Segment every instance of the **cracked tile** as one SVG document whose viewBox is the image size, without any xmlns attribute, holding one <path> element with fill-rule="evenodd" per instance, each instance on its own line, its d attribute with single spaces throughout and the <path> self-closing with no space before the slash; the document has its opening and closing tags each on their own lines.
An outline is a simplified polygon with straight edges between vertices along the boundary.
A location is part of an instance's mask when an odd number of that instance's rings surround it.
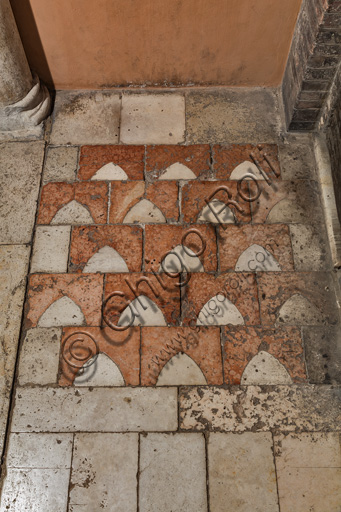
<svg viewBox="0 0 341 512">
<path fill-rule="evenodd" d="M 281 512 L 290 512 L 295 509 L 305 511 L 315 510 L 321 512 L 338 512 L 341 500 L 341 466 L 340 433 L 304 433 L 302 434 L 275 435 L 275 455 L 278 480 L 278 488 L 280 507 Z"/>
<path fill-rule="evenodd" d="M 178 185 L 174 182 L 160 182 L 149 184 L 141 181 L 126 183 L 116 183 L 112 185 L 111 196 L 111 204 L 110 209 L 109 222 L 113 224 L 120 223 L 126 223 L 130 224 L 135 223 L 156 223 L 177 222 L 179 217 L 178 198 Z"/>
<path fill-rule="evenodd" d="M 72 467 L 70 501 L 70 512 L 92 512 L 96 510 L 110 511 L 114 508 L 127 512 L 135 512 L 137 504 L 137 487 L 138 455 L 138 435 L 133 433 L 129 434 L 114 434 L 110 433 L 100 434 L 76 434 L 75 441 Z"/>
<path fill-rule="evenodd" d="M 210 154 L 210 145 L 180 146 L 169 146 L 159 145 L 157 146 L 148 146 L 146 150 L 146 173 L 147 179 L 155 180 L 176 179 L 208 179 L 211 177 Z"/>
</svg>

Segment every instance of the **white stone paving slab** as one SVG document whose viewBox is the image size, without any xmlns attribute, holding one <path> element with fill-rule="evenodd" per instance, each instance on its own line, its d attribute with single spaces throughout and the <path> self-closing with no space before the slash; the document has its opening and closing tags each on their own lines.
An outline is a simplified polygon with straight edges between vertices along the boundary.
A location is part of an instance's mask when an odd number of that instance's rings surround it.
<svg viewBox="0 0 341 512">
<path fill-rule="evenodd" d="M 106 92 L 94 91 L 90 92 L 58 91 L 56 97 L 53 118 L 53 122 L 50 140 L 50 144 L 71 144 L 75 145 L 90 144 L 113 144 L 118 143 L 121 100 L 119 94 L 112 92 Z"/>
<path fill-rule="evenodd" d="M 211 433 L 209 437 L 208 448 L 208 459 L 210 508 L 211 512 L 279 512 L 274 461 L 272 450 L 272 433 L 255 433 L 233 434 Z"/>
<path fill-rule="evenodd" d="M 18 388 L 12 422 L 12 432 L 66 432 L 83 431 L 94 432 L 157 431 L 172 431 L 177 429 L 177 388 L 49 388 Z"/>
<path fill-rule="evenodd" d="M 30 468 L 59 469 L 69 469 L 71 466 L 71 461 L 73 438 L 72 434 L 63 433 L 59 434 L 22 433 L 18 434 L 10 434 L 9 443 L 6 459 L 6 464 L 7 468 L 11 467 L 25 469 Z"/>
<path fill-rule="evenodd" d="M 70 469 L 25 469 L 9 468 L 5 478 L 2 493 L 0 508 L 0 512 L 65 512 L 67 509 L 68 489 Z"/>
<path fill-rule="evenodd" d="M 0 173 L 1 177 L 0 188 L 0 244 L 23 244 L 30 243 L 34 224 L 41 175 L 44 155 L 44 142 L 33 142 L 27 143 L 12 142 L 10 143 L 0 144 Z"/>
<path fill-rule="evenodd" d="M 31 272 L 60 273 L 67 272 L 68 255 L 70 240 L 71 226 L 38 226 L 36 229 L 31 266 Z"/>
<path fill-rule="evenodd" d="M 216 387 L 185 387 L 180 389 L 180 428 L 188 430 L 204 430 L 208 429 L 227 432 L 264 431 L 279 429 L 289 432 L 310 431 L 341 430 L 341 390 L 328 385 L 295 385 L 283 386 L 232 386 L 227 389 Z"/>
<path fill-rule="evenodd" d="M 29 247 L 16 245 L 18 246 L 0 246 L 0 452 L 2 449 L 2 445 L 4 436 L 8 410 L 10 393 L 13 377 L 19 337 L 26 279 L 25 278 L 28 269 Z"/>
<path fill-rule="evenodd" d="M 303 434 L 275 435 L 275 449 L 279 496 L 281 512 L 290 512 L 297 510 L 304 512 L 339 512 L 341 501 L 341 464 L 340 433 L 305 433 Z"/>
<path fill-rule="evenodd" d="M 31 384 L 42 385 L 56 384 L 59 365 L 59 356 L 61 345 L 61 340 L 62 328 L 42 328 L 38 327 L 27 330 L 21 349 L 19 362 L 18 383 L 21 385 Z"/>
<path fill-rule="evenodd" d="M 200 434 L 162 434 L 158 433 L 141 436 L 140 449 L 139 512 L 207 512 L 206 479 L 205 444 L 204 437 Z"/>
<path fill-rule="evenodd" d="M 138 460 L 138 434 L 113 434 L 76 434 L 75 440 L 72 467 L 70 501 L 70 510 L 80 512 L 109 511 L 136 512 L 137 506 L 137 482 Z"/>
<path fill-rule="evenodd" d="M 120 141 L 125 144 L 176 144 L 184 142 L 185 136 L 185 99 L 183 95 L 177 94 L 125 94 L 122 98 L 121 124 Z"/>
<path fill-rule="evenodd" d="M 69 182 L 75 181 L 78 162 L 78 156 L 79 148 L 74 146 L 65 146 L 61 147 L 48 147 L 47 154 L 44 166 L 43 179 L 43 183 L 64 181 Z"/>
<path fill-rule="evenodd" d="M 328 244 L 325 234 L 325 229 L 323 225 L 319 226 L 296 224 L 289 225 L 295 266 L 296 271 L 311 271 L 330 270 L 332 267 Z"/>
</svg>

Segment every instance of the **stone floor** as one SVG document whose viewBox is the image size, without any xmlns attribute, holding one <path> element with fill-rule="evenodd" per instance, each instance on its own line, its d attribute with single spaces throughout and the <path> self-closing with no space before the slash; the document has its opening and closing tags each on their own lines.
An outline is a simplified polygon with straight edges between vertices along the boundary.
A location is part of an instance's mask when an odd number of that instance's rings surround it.
<svg viewBox="0 0 341 512">
<path fill-rule="evenodd" d="M 1 512 L 96 512 L 102 510 L 122 512 L 341 512 L 340 388 L 341 368 L 340 298 L 329 248 L 311 135 L 285 134 L 277 92 L 259 89 L 156 93 L 58 92 L 53 117 L 46 127 L 44 139 L 0 143 L 1 193 L 0 255 L 1 293 L 0 441 L 3 452 Z"/>
</svg>

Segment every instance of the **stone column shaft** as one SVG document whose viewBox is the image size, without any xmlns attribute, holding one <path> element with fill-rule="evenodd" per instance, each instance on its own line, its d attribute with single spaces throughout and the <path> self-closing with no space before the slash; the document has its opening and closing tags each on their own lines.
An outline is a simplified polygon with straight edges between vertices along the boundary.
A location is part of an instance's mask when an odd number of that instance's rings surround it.
<svg viewBox="0 0 341 512">
<path fill-rule="evenodd" d="M 12 132 L 29 130 L 39 125 L 47 116 L 50 110 L 50 98 L 47 89 L 41 85 L 38 78 L 32 75 L 19 34 L 9 0 L 0 0 L 0 132 Z"/>
</svg>

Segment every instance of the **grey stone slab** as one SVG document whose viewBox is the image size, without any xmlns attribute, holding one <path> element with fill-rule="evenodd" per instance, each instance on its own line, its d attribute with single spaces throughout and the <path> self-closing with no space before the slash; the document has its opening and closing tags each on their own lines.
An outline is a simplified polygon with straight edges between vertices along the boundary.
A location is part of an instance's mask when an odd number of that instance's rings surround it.
<svg viewBox="0 0 341 512">
<path fill-rule="evenodd" d="M 70 469 L 26 469 L 8 468 L 6 476 L 4 480 L 0 508 L 0 512 L 21 512 L 25 511 L 34 512 L 65 512 L 67 508 L 68 489 Z"/>
<path fill-rule="evenodd" d="M 316 179 L 316 164 L 314 154 L 314 148 L 311 134 L 286 134 L 283 141 L 279 145 L 279 157 L 281 172 L 281 178 L 285 180 L 298 179 Z"/>
<path fill-rule="evenodd" d="M 38 327 L 27 331 L 21 349 L 19 362 L 18 381 L 19 385 L 25 385 L 29 384 L 42 385 L 56 384 L 57 380 L 59 364 L 59 356 L 61 345 L 62 328 L 42 328 Z"/>
<path fill-rule="evenodd" d="M 67 268 L 70 242 L 71 226 L 38 226 L 36 229 L 31 266 L 31 272 L 58 273 L 63 273 L 67 272 Z"/>
<path fill-rule="evenodd" d="M 276 435 L 274 439 L 280 508 L 281 512 L 291 512 L 295 510 L 302 512 L 339 512 L 341 501 L 341 464 L 340 433 L 306 433 L 302 434 Z"/>
<path fill-rule="evenodd" d="M 281 430 L 286 431 L 310 431 L 341 430 L 341 391 L 340 387 L 305 385 L 298 385 L 286 386 L 232 386 L 227 389 L 215 387 L 180 388 L 180 428 L 187 430 L 213 430 L 230 432 L 261 431 Z"/>
<path fill-rule="evenodd" d="M 277 94 L 276 90 L 261 88 L 226 88 L 209 91 L 200 91 L 186 92 L 186 113 L 187 143 L 256 143 L 277 142 L 282 126 Z"/>
<path fill-rule="evenodd" d="M 75 439 L 72 466 L 70 501 L 70 510 L 76 512 L 113 511 L 136 512 L 137 506 L 137 483 L 138 461 L 138 434 L 76 434 Z"/>
<path fill-rule="evenodd" d="M 201 434 L 158 434 L 149 434 L 141 438 L 140 450 L 140 465 L 139 508 L 140 512 L 207 512 L 206 483 L 205 440 Z"/>
<path fill-rule="evenodd" d="M 7 468 L 11 467 L 25 469 L 30 468 L 59 469 L 69 469 L 71 466 L 71 462 L 73 438 L 72 434 L 41 434 L 21 433 L 19 434 L 11 434 L 9 438 L 9 444 L 6 459 L 6 464 Z"/>
<path fill-rule="evenodd" d="M 0 144 L 0 173 L 1 177 L 0 190 L 0 244 L 21 244 L 30 243 L 34 224 L 40 181 L 40 177 L 42 170 L 44 151 L 44 142 L 20 142 L 7 143 Z"/>
<path fill-rule="evenodd" d="M 10 393 L 13 377 L 19 337 L 23 304 L 25 289 L 25 278 L 28 268 L 29 248 L 25 246 L 0 246 L 0 451 L 2 450 L 2 446 L 6 423 L 9 404 Z"/>
<path fill-rule="evenodd" d="M 319 327 L 303 327 L 303 336 L 305 352 L 306 365 L 308 374 L 309 382 L 316 384 L 341 384 L 341 333 L 340 326 L 332 327 Z"/>
<path fill-rule="evenodd" d="M 122 98 L 121 128 L 120 137 L 120 141 L 125 144 L 176 144 L 184 142 L 185 138 L 185 100 L 184 96 L 177 93 L 168 93 L 166 94 L 125 94 Z"/>
<path fill-rule="evenodd" d="M 120 112 L 121 104 L 120 94 L 114 92 L 106 92 L 94 91 L 90 92 L 74 91 L 59 91 L 56 96 L 50 140 L 50 144 L 59 145 L 68 144 L 72 145 L 91 144 L 113 144 L 118 143 L 119 137 Z"/>
<path fill-rule="evenodd" d="M 75 146 L 65 146 L 61 147 L 48 147 L 44 168 L 43 177 L 43 183 L 64 181 L 69 182 L 75 182 L 78 163 L 78 158 L 79 148 Z"/>
<path fill-rule="evenodd" d="M 155 431 L 172 431 L 177 429 L 177 388 L 93 388 L 22 388 L 17 388 L 15 404 L 12 421 L 12 432 L 72 432 L 76 431 L 99 432 Z"/>
<path fill-rule="evenodd" d="M 210 508 L 211 512 L 279 512 L 278 504 L 275 467 L 272 449 L 273 442 L 271 433 L 252 433 L 234 434 L 210 433 L 208 447 L 208 461 Z"/>
<path fill-rule="evenodd" d="M 289 227 L 291 236 L 295 270 L 300 271 L 313 271 L 330 270 L 332 269 L 332 265 L 328 242 L 325 229 L 324 224 L 316 225 L 291 224 Z"/>
</svg>

